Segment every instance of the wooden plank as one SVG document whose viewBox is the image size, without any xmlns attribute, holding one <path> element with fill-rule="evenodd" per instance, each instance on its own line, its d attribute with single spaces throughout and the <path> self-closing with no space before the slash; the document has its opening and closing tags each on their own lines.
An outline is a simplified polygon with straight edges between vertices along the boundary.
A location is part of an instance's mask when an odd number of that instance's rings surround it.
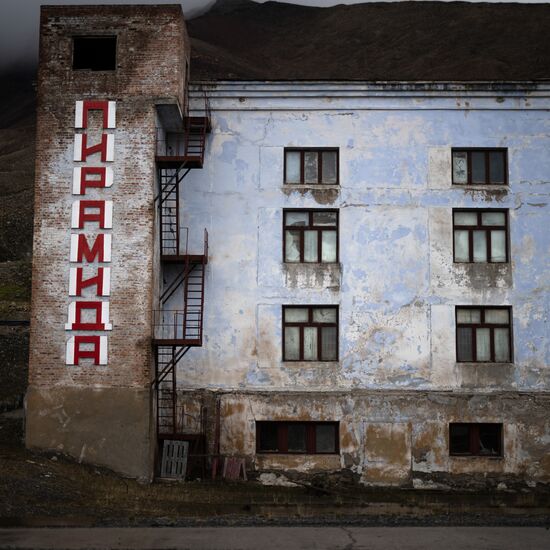
<svg viewBox="0 0 550 550">
<path fill-rule="evenodd" d="M 184 480 L 186 472 L 189 449 L 189 442 L 185 441 L 169 440 L 164 440 L 161 470 L 161 477 L 166 478 L 179 479 Z"/>
<path fill-rule="evenodd" d="M 243 479 L 247 480 L 244 458 L 230 457 L 226 457 L 224 460 L 223 472 L 222 476 L 224 479 L 235 480 L 239 479 L 242 470 Z"/>
</svg>

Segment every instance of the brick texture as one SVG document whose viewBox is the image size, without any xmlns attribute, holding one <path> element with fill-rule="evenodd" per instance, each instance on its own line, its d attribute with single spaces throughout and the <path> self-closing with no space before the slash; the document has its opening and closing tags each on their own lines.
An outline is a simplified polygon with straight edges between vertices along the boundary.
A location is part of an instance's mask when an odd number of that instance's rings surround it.
<svg viewBox="0 0 550 550">
<path fill-rule="evenodd" d="M 186 66 L 189 56 L 189 44 L 180 5 L 158 6 L 125 6 L 43 7 L 41 15 L 38 91 L 33 270 L 29 377 L 30 391 L 45 391 L 49 388 L 149 388 L 152 376 L 151 321 L 155 279 L 153 272 L 154 255 L 155 136 L 156 115 L 155 104 L 176 103 L 183 106 Z M 110 317 L 114 330 L 102 334 L 108 334 L 108 365 L 94 367 L 90 362 L 77 366 L 65 366 L 65 345 L 71 333 L 65 330 L 69 301 L 69 260 L 71 225 L 71 207 L 74 201 L 82 198 L 113 200 L 113 222 L 112 235 L 112 258 L 111 273 Z M 107 165 L 113 168 L 114 182 L 110 189 L 88 189 L 85 197 L 71 195 L 73 167 L 82 164 L 73 162 L 75 100 L 102 99 L 116 101 L 117 117 L 115 136 L 115 161 L 107 164 L 99 162 L 99 156 L 90 157 L 89 165 Z M 117 59 L 115 71 L 72 71 L 72 36 L 94 34 L 117 35 Z M 99 111 L 91 116 L 89 135 L 100 132 Z M 36 411 L 29 411 L 29 418 L 37 418 Z M 37 427 L 30 426 L 30 433 L 37 433 Z M 55 444 L 55 433 L 50 440 Z"/>
</svg>

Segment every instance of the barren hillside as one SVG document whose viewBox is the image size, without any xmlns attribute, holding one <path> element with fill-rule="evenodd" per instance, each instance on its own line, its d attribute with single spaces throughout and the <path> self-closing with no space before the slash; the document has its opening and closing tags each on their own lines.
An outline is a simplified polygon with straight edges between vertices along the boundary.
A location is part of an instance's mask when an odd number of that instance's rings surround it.
<svg viewBox="0 0 550 550">
<path fill-rule="evenodd" d="M 550 78 L 550 4 L 508 4 L 424 2 L 374 3 L 336 6 L 331 8 L 315 8 L 271 2 L 260 4 L 247 0 L 219 0 L 215 7 L 204 15 L 188 22 L 189 32 L 192 38 L 192 78 L 197 79 L 320 79 L 369 80 L 513 80 Z"/>
</svg>

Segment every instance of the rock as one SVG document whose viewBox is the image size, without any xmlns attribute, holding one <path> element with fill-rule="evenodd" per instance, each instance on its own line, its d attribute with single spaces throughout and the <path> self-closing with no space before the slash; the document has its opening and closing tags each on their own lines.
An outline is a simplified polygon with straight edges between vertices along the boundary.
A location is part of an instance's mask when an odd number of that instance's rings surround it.
<svg viewBox="0 0 550 550">
<path fill-rule="evenodd" d="M 276 486 L 295 487 L 299 486 L 295 483 L 290 481 L 283 475 L 278 476 L 274 473 L 263 473 L 258 477 L 258 481 L 263 485 L 270 486 Z"/>
</svg>

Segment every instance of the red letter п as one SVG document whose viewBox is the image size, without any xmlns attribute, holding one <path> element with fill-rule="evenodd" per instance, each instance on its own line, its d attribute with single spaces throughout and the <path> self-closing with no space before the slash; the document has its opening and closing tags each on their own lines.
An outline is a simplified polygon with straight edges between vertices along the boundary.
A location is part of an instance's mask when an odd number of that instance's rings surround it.
<svg viewBox="0 0 550 550">
<path fill-rule="evenodd" d="M 103 117 L 103 129 L 114 129 L 116 126 L 116 102 L 104 100 L 97 101 L 89 100 L 84 101 L 76 101 L 75 108 L 75 128 L 80 129 L 86 129 L 88 126 L 88 113 L 92 110 L 101 110 Z"/>
</svg>

